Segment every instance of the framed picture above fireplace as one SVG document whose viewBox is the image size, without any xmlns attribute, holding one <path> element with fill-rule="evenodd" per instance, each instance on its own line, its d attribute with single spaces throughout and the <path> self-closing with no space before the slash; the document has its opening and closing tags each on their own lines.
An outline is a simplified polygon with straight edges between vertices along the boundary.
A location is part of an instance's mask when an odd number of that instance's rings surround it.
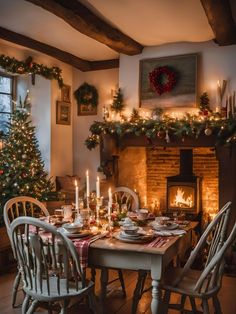
<svg viewBox="0 0 236 314">
<path fill-rule="evenodd" d="M 140 84 L 139 91 L 140 107 L 151 109 L 158 107 L 165 109 L 179 108 L 183 107 L 191 108 L 196 107 L 197 87 L 197 64 L 198 54 L 190 54 L 186 55 L 181 55 L 166 57 L 151 59 L 140 60 L 140 76 L 139 80 Z"/>
</svg>

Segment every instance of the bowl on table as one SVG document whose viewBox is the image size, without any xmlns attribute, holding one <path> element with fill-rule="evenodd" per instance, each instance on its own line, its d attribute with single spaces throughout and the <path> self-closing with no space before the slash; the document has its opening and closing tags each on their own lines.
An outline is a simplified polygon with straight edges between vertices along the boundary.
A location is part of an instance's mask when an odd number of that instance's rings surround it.
<svg viewBox="0 0 236 314">
<path fill-rule="evenodd" d="M 126 234 L 133 235 L 137 234 L 139 230 L 139 227 L 135 225 L 124 225 L 121 227 L 121 231 L 122 229 Z"/>
<path fill-rule="evenodd" d="M 155 222 L 156 222 L 161 225 L 168 225 L 169 223 L 170 218 L 165 216 L 160 216 L 155 218 Z"/>
<path fill-rule="evenodd" d="M 82 231 L 82 229 L 83 225 L 79 223 L 64 223 L 62 227 L 69 233 L 78 233 Z"/>
<path fill-rule="evenodd" d="M 144 209 L 140 209 L 138 213 L 138 219 L 140 220 L 144 220 L 148 218 L 149 212 L 147 209 L 143 208 Z"/>
</svg>

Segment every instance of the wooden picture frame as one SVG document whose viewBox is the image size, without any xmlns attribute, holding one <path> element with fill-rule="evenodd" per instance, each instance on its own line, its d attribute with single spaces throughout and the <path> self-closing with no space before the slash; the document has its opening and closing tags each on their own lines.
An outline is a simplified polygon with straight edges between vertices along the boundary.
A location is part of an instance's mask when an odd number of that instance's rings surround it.
<svg viewBox="0 0 236 314">
<path fill-rule="evenodd" d="M 139 92 L 139 106 L 144 108 L 151 109 L 159 107 L 165 110 L 177 108 L 192 108 L 196 107 L 197 91 L 197 64 L 198 54 L 188 54 L 186 55 L 181 55 L 150 59 L 140 60 Z M 162 67 L 167 67 L 171 72 L 172 70 L 176 78 L 176 82 L 173 88 L 160 94 L 154 89 L 151 83 L 149 74 Z M 167 77 L 166 79 L 165 74 L 159 78 L 165 82 L 159 84 L 165 84 Z"/>
<path fill-rule="evenodd" d="M 61 100 L 62 102 L 66 102 L 70 103 L 71 101 L 71 87 L 68 85 L 63 85 L 61 89 Z"/>
<path fill-rule="evenodd" d="M 66 102 L 58 101 L 57 100 L 56 109 L 56 124 L 69 125 L 71 124 L 71 104 Z"/>
<path fill-rule="evenodd" d="M 77 114 L 81 116 L 93 115 L 97 115 L 97 107 L 91 105 L 93 104 L 78 104 L 78 109 Z"/>
</svg>

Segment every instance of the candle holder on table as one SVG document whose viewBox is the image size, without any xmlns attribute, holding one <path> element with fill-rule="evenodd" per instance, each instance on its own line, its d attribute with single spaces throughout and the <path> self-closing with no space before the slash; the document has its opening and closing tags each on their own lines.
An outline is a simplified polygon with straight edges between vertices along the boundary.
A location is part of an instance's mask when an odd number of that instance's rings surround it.
<svg viewBox="0 0 236 314">
<path fill-rule="evenodd" d="M 102 206 L 103 201 L 103 197 L 96 197 L 96 222 L 98 227 L 100 224 L 99 214 L 101 206 Z"/>
</svg>

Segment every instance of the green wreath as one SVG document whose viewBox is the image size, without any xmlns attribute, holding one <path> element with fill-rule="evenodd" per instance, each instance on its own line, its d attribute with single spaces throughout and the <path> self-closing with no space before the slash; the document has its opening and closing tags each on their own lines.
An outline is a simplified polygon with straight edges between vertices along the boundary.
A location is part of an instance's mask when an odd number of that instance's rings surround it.
<svg viewBox="0 0 236 314">
<path fill-rule="evenodd" d="M 85 82 L 74 92 L 74 95 L 76 99 L 78 104 L 88 105 L 92 105 L 92 107 L 97 107 L 98 103 L 98 93 L 97 89 L 93 86 Z"/>
</svg>

